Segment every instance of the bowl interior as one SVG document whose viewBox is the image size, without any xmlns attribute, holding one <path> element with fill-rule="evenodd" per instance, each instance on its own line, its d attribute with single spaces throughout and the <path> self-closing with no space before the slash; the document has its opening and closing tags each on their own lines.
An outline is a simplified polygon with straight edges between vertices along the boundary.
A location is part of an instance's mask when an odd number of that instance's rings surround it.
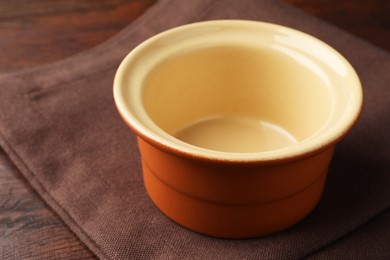
<svg viewBox="0 0 390 260">
<path fill-rule="evenodd" d="M 334 105 L 329 87 L 324 79 L 310 68 L 297 62 L 293 57 L 276 49 L 233 45 L 224 45 L 200 49 L 172 57 L 152 70 L 145 82 L 143 100 L 146 111 L 152 120 L 165 132 L 187 143 L 209 149 L 227 152 L 259 152 L 277 149 L 296 144 L 314 135 L 326 124 L 334 109 Z"/>
<path fill-rule="evenodd" d="M 125 120 L 140 136 L 183 153 L 225 160 L 257 160 L 287 157 L 306 153 L 327 145 L 339 139 L 354 123 L 360 111 L 362 100 L 362 94 L 359 80 L 350 64 L 338 53 L 326 44 L 306 34 L 285 27 L 264 23 L 244 21 L 213 21 L 188 25 L 174 29 L 151 38 L 132 51 L 123 61 L 116 74 L 114 85 L 114 95 L 117 107 Z"/>
</svg>

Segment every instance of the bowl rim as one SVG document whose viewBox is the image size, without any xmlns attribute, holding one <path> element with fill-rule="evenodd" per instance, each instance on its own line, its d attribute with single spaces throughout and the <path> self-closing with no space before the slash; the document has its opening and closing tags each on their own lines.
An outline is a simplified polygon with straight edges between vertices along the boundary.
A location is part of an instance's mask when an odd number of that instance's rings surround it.
<svg viewBox="0 0 390 260">
<path fill-rule="evenodd" d="M 306 33 L 284 26 L 271 23 L 245 20 L 213 20 L 209 21 L 199 22 L 184 25 L 173 28 L 155 35 L 143 42 L 131 51 L 123 60 L 119 66 L 114 78 L 113 89 L 114 101 L 118 111 L 124 121 L 138 136 L 159 149 L 178 155 L 197 159 L 217 162 L 238 163 L 272 163 L 282 161 L 287 161 L 309 156 L 327 149 L 331 147 L 335 144 L 348 133 L 356 122 L 362 109 L 363 101 L 363 93 L 360 81 L 356 72 L 352 66 L 340 53 L 330 46 L 322 41 Z M 238 153 L 217 151 L 199 147 L 183 142 L 168 134 L 156 125 L 157 129 L 152 130 L 148 127 L 133 113 L 129 110 L 125 99 L 122 94 L 123 84 L 129 66 L 132 65 L 139 55 L 146 51 L 162 38 L 177 35 L 189 30 L 200 30 L 209 28 L 211 26 L 239 26 L 270 30 L 281 31 L 296 36 L 304 37 L 311 40 L 315 44 L 333 53 L 343 64 L 347 69 L 349 78 L 354 82 L 349 87 L 353 96 L 353 103 L 348 107 L 349 111 L 330 128 L 325 134 L 317 135 L 295 145 L 275 150 L 259 152 L 245 153 Z M 142 117 L 147 117 L 149 122 L 153 122 L 144 110 Z M 141 101 L 137 105 L 142 107 Z"/>
</svg>

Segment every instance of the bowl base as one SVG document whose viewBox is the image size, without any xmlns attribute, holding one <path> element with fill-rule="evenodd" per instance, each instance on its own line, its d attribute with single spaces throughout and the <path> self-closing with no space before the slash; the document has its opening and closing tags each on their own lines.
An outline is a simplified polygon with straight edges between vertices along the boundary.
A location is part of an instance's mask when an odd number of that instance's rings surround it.
<svg viewBox="0 0 390 260">
<path fill-rule="evenodd" d="M 191 230 L 204 234 L 216 237 L 237 239 L 258 237 L 277 232 L 287 228 L 295 224 L 301 220 L 311 212 L 317 204 L 322 194 L 327 175 L 327 170 L 313 183 L 301 191 L 283 199 L 260 204 L 242 205 L 232 205 L 217 203 L 196 198 L 187 195 L 173 188 L 165 183 L 153 173 L 147 165 L 143 162 L 144 181 L 148 194 L 156 206 L 166 215 L 175 222 Z"/>
</svg>

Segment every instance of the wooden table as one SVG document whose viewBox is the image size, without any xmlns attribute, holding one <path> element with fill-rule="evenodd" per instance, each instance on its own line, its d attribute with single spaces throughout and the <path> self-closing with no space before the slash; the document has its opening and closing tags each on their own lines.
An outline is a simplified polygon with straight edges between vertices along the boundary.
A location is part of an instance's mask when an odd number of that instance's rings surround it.
<svg viewBox="0 0 390 260">
<path fill-rule="evenodd" d="M 157 1 L 155 0 L 58 0 L 54 1 L 46 0 L 1 0 L 0 5 L 0 73 L 14 71 L 61 59 L 96 45 L 113 35 L 132 21 Z M 20 173 L 12 165 L 0 147 L 0 259 L 94 259 L 95 257 L 45 204 L 29 185 Z M 286 0 L 285 1 L 319 17 L 377 45 L 390 51 L 390 3 L 386 0 Z"/>
</svg>

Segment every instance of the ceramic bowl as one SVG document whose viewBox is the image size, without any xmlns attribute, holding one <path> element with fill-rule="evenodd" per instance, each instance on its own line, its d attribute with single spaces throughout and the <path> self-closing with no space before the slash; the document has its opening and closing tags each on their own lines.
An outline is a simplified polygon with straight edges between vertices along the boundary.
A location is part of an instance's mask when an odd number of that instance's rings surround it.
<svg viewBox="0 0 390 260">
<path fill-rule="evenodd" d="M 181 225 L 195 231 L 213 236 L 229 238 L 244 238 L 261 236 L 282 230 L 298 222 L 311 212 L 318 202 L 322 194 L 335 144 L 349 131 L 357 119 L 362 105 L 362 92 L 359 80 L 351 65 L 336 51 L 316 38 L 295 30 L 277 25 L 252 21 L 223 20 L 197 23 L 174 28 L 148 39 L 128 54 L 119 67 L 114 80 L 114 97 L 117 108 L 124 121 L 137 135 L 142 160 L 144 181 L 148 194 L 157 207 L 170 218 Z"/>
</svg>

